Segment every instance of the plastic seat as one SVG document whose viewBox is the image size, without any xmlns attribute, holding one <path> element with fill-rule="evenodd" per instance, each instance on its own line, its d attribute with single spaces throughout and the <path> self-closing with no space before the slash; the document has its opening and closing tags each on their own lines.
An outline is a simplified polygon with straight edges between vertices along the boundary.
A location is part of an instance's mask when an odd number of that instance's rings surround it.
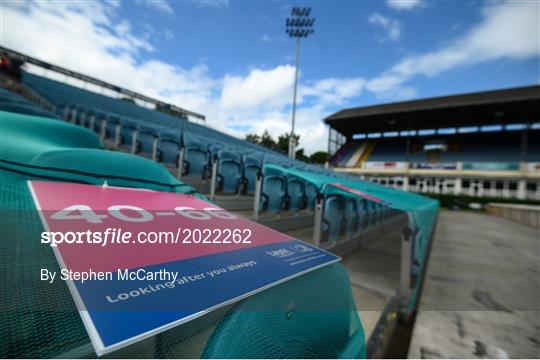
<svg viewBox="0 0 540 360">
<path fill-rule="evenodd" d="M 158 155 L 158 161 L 165 163 L 171 163 L 177 165 L 179 153 L 182 146 L 181 137 L 181 133 L 180 135 L 172 131 L 165 131 L 159 133 Z"/>
<path fill-rule="evenodd" d="M 306 204 L 306 208 L 313 209 L 314 209 L 315 205 L 315 203 L 318 191 L 315 185 L 311 183 L 307 182 L 305 186 Z"/>
<path fill-rule="evenodd" d="M 212 158 L 218 157 L 218 154 L 222 148 L 222 146 L 217 144 L 211 144 L 208 149 L 210 154 L 211 157 L 212 155 Z"/>
<path fill-rule="evenodd" d="M 226 150 L 220 150 L 217 155 L 218 161 L 218 169 L 217 171 L 218 181 L 221 191 L 225 193 L 237 193 L 241 184 L 242 174 L 242 164 L 240 160 L 240 156 L 236 153 Z"/>
<path fill-rule="evenodd" d="M 357 232 L 359 227 L 358 206 L 358 201 L 353 198 L 345 198 L 345 210 L 344 214 L 345 218 L 345 235 L 350 236 Z"/>
<path fill-rule="evenodd" d="M 185 141 L 184 152 L 184 174 L 192 176 L 199 176 L 205 178 L 207 178 L 209 170 L 209 154 L 205 145 L 201 140 L 192 137 L 188 137 Z"/>
<path fill-rule="evenodd" d="M 357 207 L 359 223 L 359 227 L 363 230 L 370 226 L 369 225 L 368 202 L 367 200 L 363 199 L 358 199 L 357 202 Z"/>
<path fill-rule="evenodd" d="M 269 212 L 278 212 L 283 210 L 284 198 L 286 194 L 286 182 L 284 177 L 279 175 L 265 175 L 262 182 L 261 203 L 263 209 Z"/>
<path fill-rule="evenodd" d="M 111 114 L 107 114 L 106 121 L 107 119 L 106 125 L 105 138 L 109 138 L 114 139 L 116 135 L 116 129 L 118 125 L 121 125 L 121 118 L 117 116 Z"/>
<path fill-rule="evenodd" d="M 377 203 L 373 201 L 367 201 L 368 222 L 368 226 L 375 226 L 377 223 Z"/>
<path fill-rule="evenodd" d="M 288 177 L 287 182 L 287 195 L 289 203 L 289 211 L 298 211 L 304 208 L 306 200 L 305 199 L 305 185 L 304 181 L 298 178 L 294 177 Z"/>
<path fill-rule="evenodd" d="M 0 104 L 0 110 L 10 112 L 28 115 L 39 116 L 53 118 L 57 119 L 58 117 L 54 114 L 47 111 L 34 106 L 29 105 L 13 104 Z"/>
<path fill-rule="evenodd" d="M 259 160 L 251 156 L 245 155 L 243 158 L 243 178 L 246 185 L 246 194 L 250 194 L 254 193 L 256 184 L 257 176 L 262 170 L 261 163 Z"/>
<path fill-rule="evenodd" d="M 151 153 L 153 150 L 154 142 L 159 136 L 160 132 L 165 129 L 161 126 L 154 126 L 143 123 L 140 123 L 138 130 L 138 138 L 137 142 L 138 144 L 138 151 L 145 153 Z"/>
<path fill-rule="evenodd" d="M 343 197 L 336 195 L 332 195 L 325 197 L 324 201 L 322 225 L 322 242 L 328 242 L 337 241 L 341 234 L 342 234 L 344 218 L 344 201 Z"/>
<path fill-rule="evenodd" d="M 139 122 L 133 119 L 127 118 L 122 118 L 120 122 L 121 126 L 120 139 L 120 143 L 123 144 L 131 146 L 133 141 L 133 133 L 139 129 Z"/>
</svg>

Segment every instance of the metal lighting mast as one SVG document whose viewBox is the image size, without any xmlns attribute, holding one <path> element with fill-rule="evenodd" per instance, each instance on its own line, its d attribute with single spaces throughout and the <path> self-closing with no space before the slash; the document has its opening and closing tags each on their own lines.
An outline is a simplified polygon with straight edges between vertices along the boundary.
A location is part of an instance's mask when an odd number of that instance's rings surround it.
<svg viewBox="0 0 540 360">
<path fill-rule="evenodd" d="M 300 39 L 303 37 L 307 37 L 314 32 L 313 26 L 316 19 L 310 17 L 311 8 L 307 7 L 292 7 L 291 16 L 286 19 L 286 33 L 290 36 L 288 37 L 296 38 L 296 58 L 295 75 L 293 99 L 292 114 L 292 124 L 291 133 L 289 138 L 288 155 L 291 158 L 295 158 L 295 153 L 296 145 L 294 137 L 297 90 L 300 52 Z"/>
</svg>

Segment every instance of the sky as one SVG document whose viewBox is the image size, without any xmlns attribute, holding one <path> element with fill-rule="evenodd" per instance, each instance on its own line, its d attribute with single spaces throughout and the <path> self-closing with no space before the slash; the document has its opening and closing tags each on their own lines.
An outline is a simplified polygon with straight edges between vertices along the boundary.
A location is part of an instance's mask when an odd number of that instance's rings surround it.
<svg viewBox="0 0 540 360">
<path fill-rule="evenodd" d="M 296 131 L 300 136 L 300 145 L 309 154 L 327 147 L 328 130 L 321 119 L 344 108 L 462 93 L 538 84 L 540 80 L 540 1 L 437 1 L 415 0 L 357 1 L 235 1 L 231 0 L 171 1 L 162 0 L 98 1 L 39 1 L 31 2 L 0 0 L 0 44 L 29 55 L 174 104 L 205 115 L 209 126 L 239 137 L 251 132 L 260 133 L 267 129 L 276 136 L 290 131 L 295 63 L 295 41 L 285 34 L 285 20 L 293 6 L 311 6 L 311 16 L 316 18 L 314 34 L 301 41 L 298 105 Z"/>
</svg>

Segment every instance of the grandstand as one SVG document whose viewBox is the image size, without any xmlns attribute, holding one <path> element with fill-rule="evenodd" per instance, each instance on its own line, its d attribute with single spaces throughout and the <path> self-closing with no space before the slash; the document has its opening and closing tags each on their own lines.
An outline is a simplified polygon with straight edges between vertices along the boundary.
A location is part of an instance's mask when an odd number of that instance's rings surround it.
<svg viewBox="0 0 540 360">
<path fill-rule="evenodd" d="M 520 88 L 508 89 L 347 109 L 329 116 L 324 120 L 330 127 L 333 154 L 331 162 L 336 171 L 349 174 L 356 174 L 368 180 L 400 189 L 431 194 L 460 195 L 528 200 L 540 200 L 540 85 Z"/>
<path fill-rule="evenodd" d="M 214 311 L 195 321 L 176 327 L 144 343 L 131 345 L 114 354 L 120 357 L 325 357 L 383 356 L 399 313 L 405 319 L 414 310 L 420 293 L 423 273 L 437 216 L 438 202 L 422 196 L 363 181 L 359 177 L 294 160 L 272 151 L 230 136 L 190 120 L 196 113 L 179 108 L 179 117 L 120 99 L 123 94 L 164 106 L 175 107 L 118 87 L 3 48 L 4 54 L 45 69 L 117 91 L 115 98 L 22 70 L 20 80 L 2 77 L 0 96 L 0 127 L 2 143 L 0 149 L 1 204 L 4 212 L 25 213 L 24 227 L 13 220 L 1 223 L 9 234 L 0 246 L 8 271 L 29 276 L 41 266 L 58 267 L 51 250 L 34 242 L 42 228 L 33 207 L 26 181 L 30 179 L 128 187 L 191 194 L 306 242 L 343 256 L 343 263 L 323 268 L 260 293 L 223 311 Z M 0 317 L 0 322 L 9 325 L 0 329 L 0 357 L 91 357 L 95 356 L 65 284 L 59 285 L 52 291 L 39 283 L 32 291 L 18 295 L 24 308 L 12 301 Z M 283 299 L 285 307 L 296 304 L 296 313 L 308 312 L 291 325 L 281 312 L 251 311 L 253 306 L 276 305 L 276 299 Z M 351 140 L 338 153 L 342 162 L 348 162 L 363 145 Z M 64 312 L 38 315 L 42 302 L 60 303 Z M 331 318 L 301 307 L 334 306 Z M 381 151 L 380 159 L 401 151 L 402 143 L 395 142 L 391 152 Z M 5 287 L 20 289 L 19 277 L 11 277 Z M 293 345 L 284 352 L 281 343 L 285 339 Z M 363 305 L 367 303 L 371 305 L 368 312 Z M 346 315 L 337 317 L 336 310 Z"/>
</svg>

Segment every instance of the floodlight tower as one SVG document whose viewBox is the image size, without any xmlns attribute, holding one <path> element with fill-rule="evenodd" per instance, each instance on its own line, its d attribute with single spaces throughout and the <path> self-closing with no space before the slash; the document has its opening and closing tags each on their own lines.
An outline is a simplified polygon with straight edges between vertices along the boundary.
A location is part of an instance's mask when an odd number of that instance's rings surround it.
<svg viewBox="0 0 540 360">
<path fill-rule="evenodd" d="M 307 7 L 292 7 L 291 14 L 286 20 L 286 33 L 292 38 L 296 38 L 296 59 L 295 74 L 294 87 L 292 111 L 292 124 L 291 133 L 289 139 L 288 154 L 290 158 L 295 158 L 295 154 L 296 144 L 294 138 L 296 105 L 298 78 L 300 51 L 300 38 L 306 38 L 314 32 L 313 26 L 315 21 L 315 18 L 310 17 L 311 8 Z"/>
</svg>

